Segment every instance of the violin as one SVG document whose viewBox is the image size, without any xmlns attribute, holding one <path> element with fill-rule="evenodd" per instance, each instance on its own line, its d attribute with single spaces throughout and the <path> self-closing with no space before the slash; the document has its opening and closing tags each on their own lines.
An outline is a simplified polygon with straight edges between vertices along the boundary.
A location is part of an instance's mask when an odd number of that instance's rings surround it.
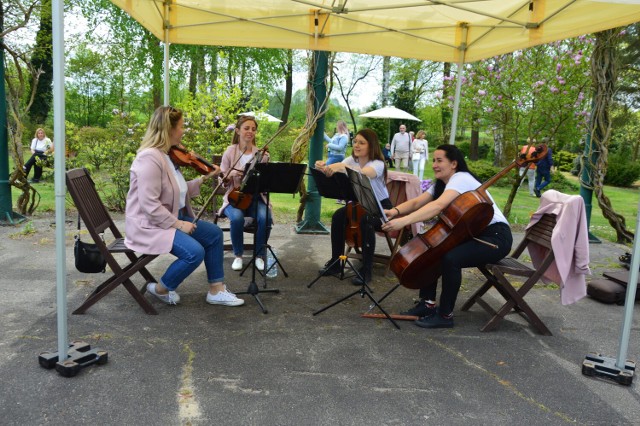
<svg viewBox="0 0 640 426">
<path fill-rule="evenodd" d="M 358 202 L 349 201 L 346 206 L 346 217 L 347 221 L 345 229 L 345 241 L 348 246 L 352 248 L 360 248 L 362 243 L 362 234 L 360 224 L 362 219 L 366 213 L 365 209 Z"/>
<path fill-rule="evenodd" d="M 425 233 L 414 238 L 402 247 L 391 259 L 390 268 L 404 287 L 415 289 L 421 288 L 434 282 L 441 274 L 441 259 L 449 251 L 460 244 L 478 236 L 490 223 L 494 215 L 493 204 L 486 190 L 515 167 L 525 167 L 529 163 L 538 161 L 547 155 L 547 145 L 538 145 L 534 151 L 519 154 L 516 160 L 493 177 L 488 180 L 475 190 L 469 191 L 459 195 L 439 214 L 437 222 Z"/>
<path fill-rule="evenodd" d="M 192 151 L 189 151 L 181 145 L 173 145 L 170 149 L 168 154 L 174 164 L 178 166 L 184 166 L 191 167 L 201 174 L 206 175 L 214 171 L 215 167 L 210 163 Z"/>
</svg>

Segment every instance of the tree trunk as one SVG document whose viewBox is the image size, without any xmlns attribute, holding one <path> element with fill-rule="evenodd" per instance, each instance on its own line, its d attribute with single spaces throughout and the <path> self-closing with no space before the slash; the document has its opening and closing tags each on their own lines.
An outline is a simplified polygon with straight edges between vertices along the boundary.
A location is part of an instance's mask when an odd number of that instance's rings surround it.
<svg viewBox="0 0 640 426">
<path fill-rule="evenodd" d="M 293 84 L 293 51 L 288 49 L 287 56 L 287 61 L 285 67 L 285 92 L 283 102 L 283 107 L 280 126 L 284 126 L 288 120 L 292 100 Z"/>
<path fill-rule="evenodd" d="M 389 105 L 389 97 L 390 75 L 390 70 L 391 66 L 390 63 L 391 59 L 388 55 L 383 58 L 383 69 L 382 84 L 381 101 L 382 107 Z"/>
<path fill-rule="evenodd" d="M 596 40 L 591 60 L 591 71 L 594 88 L 594 105 L 591 118 L 591 141 L 599 152 L 595 165 L 590 165 L 591 176 L 597 200 L 604 216 L 615 230 L 618 243 L 633 242 L 634 234 L 627 229 L 624 217 L 613 210 L 610 200 L 604 193 L 604 178 L 606 174 L 608 161 L 608 149 L 611 133 L 612 124 L 610 114 L 610 110 L 613 99 L 617 76 L 616 57 L 617 51 L 616 46 L 617 30 L 607 30 L 596 34 Z M 585 157 L 585 161 L 588 161 L 590 157 Z"/>
<path fill-rule="evenodd" d="M 441 112 L 442 132 L 443 138 L 442 143 L 449 143 L 451 130 L 452 120 L 452 112 L 448 105 L 450 95 L 453 88 L 447 84 L 443 84 L 443 92 L 441 102 Z M 451 63 L 445 62 L 443 69 L 443 76 L 446 82 L 450 78 L 451 74 Z"/>
</svg>

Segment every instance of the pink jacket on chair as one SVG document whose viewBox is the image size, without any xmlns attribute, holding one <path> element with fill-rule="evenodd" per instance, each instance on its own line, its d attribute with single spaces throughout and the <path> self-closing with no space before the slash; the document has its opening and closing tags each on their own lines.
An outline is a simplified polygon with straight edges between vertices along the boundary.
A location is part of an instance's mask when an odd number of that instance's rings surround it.
<svg viewBox="0 0 640 426">
<path fill-rule="evenodd" d="M 174 174 L 173 165 L 161 150 L 154 148 L 149 148 L 138 153 L 130 169 L 130 188 L 127 196 L 126 207 L 125 238 L 125 246 L 137 252 L 147 254 L 162 254 L 169 253 L 172 247 L 176 229 L 171 227 L 178 221 L 179 205 L 179 186 Z M 189 199 L 200 194 L 201 178 L 187 182 L 187 192 L 185 209 L 188 216 L 195 217 Z"/>
<path fill-rule="evenodd" d="M 571 304 L 586 296 L 586 286 L 585 275 L 591 274 L 589 266 L 589 250 L 588 233 L 584 201 L 580 196 L 564 194 L 554 190 L 549 190 L 542 195 L 539 208 L 532 216 L 527 229 L 537 222 L 545 214 L 556 214 L 556 225 L 552 234 L 551 242 L 555 260 L 543 275 L 543 282 L 554 282 L 560 285 L 561 295 L 561 301 L 563 305 Z M 534 267 L 538 268 L 546 254 L 546 248 L 533 244 L 529 244 L 528 248 Z"/>
</svg>

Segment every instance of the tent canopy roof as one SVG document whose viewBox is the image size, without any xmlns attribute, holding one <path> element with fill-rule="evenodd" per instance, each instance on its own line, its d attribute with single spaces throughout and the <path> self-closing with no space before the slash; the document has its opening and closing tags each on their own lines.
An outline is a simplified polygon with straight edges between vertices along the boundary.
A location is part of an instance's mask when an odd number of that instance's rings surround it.
<svg viewBox="0 0 640 426">
<path fill-rule="evenodd" d="M 460 62 L 460 52 L 466 51 L 464 61 L 470 62 L 523 48 L 628 24 L 640 21 L 640 0 L 347 0 L 163 0 L 135 0 L 111 0 L 160 39 L 165 41 L 165 21 L 169 43 L 320 50 L 350 52 L 451 62 Z"/>
</svg>

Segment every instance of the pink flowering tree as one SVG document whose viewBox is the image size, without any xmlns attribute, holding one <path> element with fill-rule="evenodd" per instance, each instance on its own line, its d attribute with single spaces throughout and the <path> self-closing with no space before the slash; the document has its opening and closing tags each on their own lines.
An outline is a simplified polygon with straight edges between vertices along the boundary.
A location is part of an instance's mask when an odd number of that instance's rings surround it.
<svg viewBox="0 0 640 426">
<path fill-rule="evenodd" d="M 494 165 L 505 164 L 513 155 L 518 146 L 528 138 L 540 140 L 547 137 L 554 148 L 578 151 L 580 143 L 586 133 L 589 117 L 589 101 L 587 93 L 590 84 L 589 67 L 589 56 L 593 43 L 590 37 L 580 37 L 514 52 L 466 65 L 462 79 L 460 114 L 460 126 L 486 132 L 493 137 Z M 457 75 L 444 79 L 444 93 L 452 93 L 451 86 L 455 85 Z M 451 95 L 447 101 L 453 102 Z"/>
</svg>

